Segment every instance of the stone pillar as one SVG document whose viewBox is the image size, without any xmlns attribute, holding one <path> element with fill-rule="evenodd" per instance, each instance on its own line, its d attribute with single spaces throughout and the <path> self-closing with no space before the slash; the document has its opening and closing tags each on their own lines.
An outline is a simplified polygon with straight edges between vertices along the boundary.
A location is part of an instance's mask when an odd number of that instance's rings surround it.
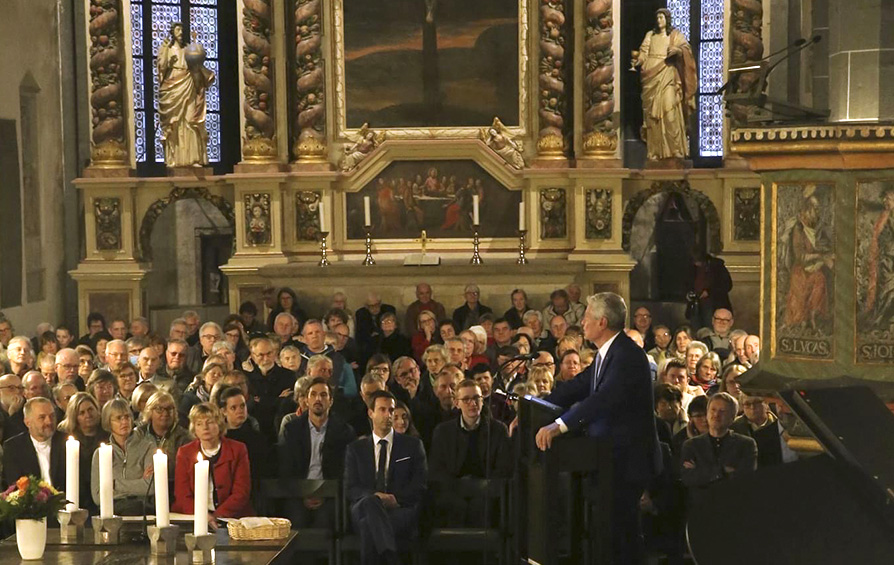
<svg viewBox="0 0 894 565">
<path fill-rule="evenodd" d="M 89 78 L 92 136 L 90 165 L 85 172 L 85 176 L 126 176 L 130 174 L 130 159 L 126 137 L 125 119 L 130 118 L 125 110 L 125 61 L 124 50 L 127 46 L 123 34 L 121 0 L 87 0 L 89 63 L 90 74 Z"/>
<path fill-rule="evenodd" d="M 267 165 L 276 164 L 278 160 L 275 112 L 275 96 L 273 76 L 273 65 L 274 59 L 271 47 L 271 26 L 272 4 L 271 0 L 242 0 L 242 16 L 240 20 L 240 42 L 242 54 L 241 66 L 242 106 L 242 163 L 248 165 Z"/>
<path fill-rule="evenodd" d="M 578 166 L 607 167 L 621 166 L 617 155 L 618 145 L 618 129 L 615 106 L 615 83 L 617 79 L 615 70 L 616 38 L 614 33 L 613 0 L 587 0 L 585 4 L 575 2 L 575 21 L 580 22 L 576 28 L 575 83 L 578 103 L 576 113 L 581 116 L 579 127 L 581 132 L 581 140 L 576 142 L 575 151 Z"/>
<path fill-rule="evenodd" d="M 829 102 L 832 121 L 884 121 L 894 118 L 894 50 L 894 38 L 890 32 L 890 23 L 894 17 L 894 4 L 877 0 L 854 0 L 847 2 L 829 2 Z"/>
<path fill-rule="evenodd" d="M 299 167 L 308 165 L 312 168 L 329 168 L 327 158 L 325 88 L 325 77 L 322 40 L 322 0 L 294 0 L 294 61 L 292 71 L 293 89 L 293 132 L 294 138 L 292 150 L 293 156 Z"/>
<path fill-rule="evenodd" d="M 538 160 L 541 166 L 567 166 L 567 124 L 570 88 L 567 82 L 567 58 L 566 45 L 569 40 L 566 21 L 566 11 L 565 0 L 542 0 L 540 7 L 539 68 L 538 73 L 539 107 L 539 131 L 537 145 Z"/>
</svg>

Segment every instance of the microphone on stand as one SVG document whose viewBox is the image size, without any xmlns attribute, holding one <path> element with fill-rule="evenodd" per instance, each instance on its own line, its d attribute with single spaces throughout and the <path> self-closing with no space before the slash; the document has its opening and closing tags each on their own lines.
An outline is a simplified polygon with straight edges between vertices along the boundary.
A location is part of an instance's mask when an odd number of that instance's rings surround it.
<svg viewBox="0 0 894 565">
<path fill-rule="evenodd" d="M 147 489 L 142 501 L 142 507 L 143 511 L 142 520 L 142 529 L 137 537 L 135 537 L 134 541 L 149 541 L 148 532 L 148 504 L 149 498 L 154 482 L 154 468 L 153 472 L 149 479 Z"/>
</svg>

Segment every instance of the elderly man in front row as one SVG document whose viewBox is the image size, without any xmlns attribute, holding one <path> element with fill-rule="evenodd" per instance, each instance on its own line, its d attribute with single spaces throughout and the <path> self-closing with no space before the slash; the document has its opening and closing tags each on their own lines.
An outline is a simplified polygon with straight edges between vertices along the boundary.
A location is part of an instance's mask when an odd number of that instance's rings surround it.
<svg viewBox="0 0 894 565">
<path fill-rule="evenodd" d="M 4 442 L 3 448 L 3 469 L 4 487 L 14 484 L 20 477 L 28 475 L 38 476 L 58 489 L 65 488 L 65 434 L 56 430 L 56 423 L 55 409 L 51 401 L 42 397 L 36 397 L 29 400 L 24 407 L 24 421 L 28 431 L 17 435 Z"/>
<path fill-rule="evenodd" d="M 555 389 L 545 400 L 565 408 L 566 412 L 553 423 L 543 427 L 537 432 L 536 443 L 541 450 L 549 449 L 554 438 L 569 431 L 586 430 L 591 437 L 611 437 L 613 453 L 613 472 L 611 522 L 612 555 L 614 563 L 638 563 L 642 558 L 642 543 L 639 528 L 639 502 L 645 488 L 661 469 L 661 459 L 655 421 L 651 374 L 645 352 L 623 332 L 628 309 L 622 297 L 613 293 L 600 293 L 587 298 L 588 306 L 583 319 L 583 335 L 599 349 L 594 361 L 587 369 Z"/>
</svg>

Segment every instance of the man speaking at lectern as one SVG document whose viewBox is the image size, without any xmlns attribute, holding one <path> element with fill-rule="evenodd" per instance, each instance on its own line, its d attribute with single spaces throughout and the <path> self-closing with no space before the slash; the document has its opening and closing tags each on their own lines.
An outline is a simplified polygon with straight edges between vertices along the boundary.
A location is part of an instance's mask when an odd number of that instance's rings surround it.
<svg viewBox="0 0 894 565">
<path fill-rule="evenodd" d="M 613 293 L 600 293 L 587 298 L 587 310 L 582 321 L 585 338 L 598 347 L 597 355 L 590 366 L 571 380 L 560 384 L 546 400 L 567 409 L 565 413 L 553 423 L 543 427 L 537 432 L 536 443 L 540 450 L 549 449 L 554 438 L 564 433 L 585 430 L 589 437 L 609 437 L 612 443 L 613 461 L 611 527 L 613 564 L 618 565 L 636 564 L 642 560 L 642 545 L 638 522 L 640 498 L 645 488 L 660 469 L 661 461 L 655 424 L 651 375 L 645 352 L 623 332 L 627 315 L 627 308 L 623 298 Z"/>
</svg>

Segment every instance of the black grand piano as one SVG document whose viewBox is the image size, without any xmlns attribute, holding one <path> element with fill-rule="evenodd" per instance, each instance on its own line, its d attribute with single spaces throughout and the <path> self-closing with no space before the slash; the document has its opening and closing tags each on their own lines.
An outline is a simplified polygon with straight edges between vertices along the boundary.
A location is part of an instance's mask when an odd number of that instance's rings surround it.
<svg viewBox="0 0 894 565">
<path fill-rule="evenodd" d="M 894 416 L 882 399 L 894 400 L 894 388 L 889 384 L 847 378 L 825 381 L 798 381 L 755 369 L 742 376 L 743 388 L 752 394 L 774 395 L 784 402 L 820 443 L 826 452 L 792 463 L 761 469 L 752 474 L 720 483 L 711 488 L 700 504 L 690 509 L 686 533 L 690 550 L 697 565 L 814 564 L 894 565 Z"/>
</svg>

